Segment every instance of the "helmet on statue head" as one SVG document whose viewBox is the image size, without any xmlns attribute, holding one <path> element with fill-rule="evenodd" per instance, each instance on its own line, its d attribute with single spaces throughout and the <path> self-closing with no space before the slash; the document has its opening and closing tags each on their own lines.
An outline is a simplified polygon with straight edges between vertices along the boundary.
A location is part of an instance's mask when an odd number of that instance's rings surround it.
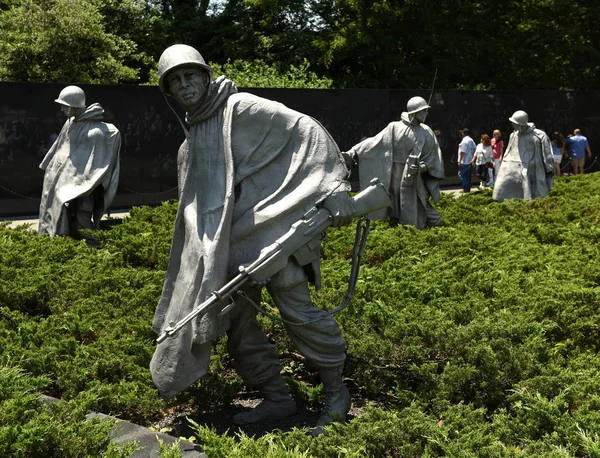
<svg viewBox="0 0 600 458">
<path fill-rule="evenodd" d="M 509 119 L 510 122 L 513 123 L 517 124 L 521 126 L 528 126 L 528 115 L 524 110 L 519 110 L 515 112 L 514 113 Z"/>
<path fill-rule="evenodd" d="M 160 57 L 158 64 L 159 82 L 159 86 L 162 92 L 169 95 L 165 78 L 168 72 L 184 65 L 189 65 L 198 66 L 208 73 L 210 81 L 214 80 L 212 68 L 206 62 L 200 53 L 194 48 L 188 45 L 182 44 L 175 44 L 165 50 Z"/>
<path fill-rule="evenodd" d="M 84 91 L 78 86 L 71 85 L 64 88 L 60 93 L 57 99 L 54 99 L 56 103 L 73 108 L 84 108 L 87 106 L 85 104 L 86 100 Z"/>
<path fill-rule="evenodd" d="M 415 96 L 410 99 L 407 104 L 407 113 L 409 114 L 413 114 L 426 109 L 430 108 L 430 107 L 423 97 Z"/>
</svg>

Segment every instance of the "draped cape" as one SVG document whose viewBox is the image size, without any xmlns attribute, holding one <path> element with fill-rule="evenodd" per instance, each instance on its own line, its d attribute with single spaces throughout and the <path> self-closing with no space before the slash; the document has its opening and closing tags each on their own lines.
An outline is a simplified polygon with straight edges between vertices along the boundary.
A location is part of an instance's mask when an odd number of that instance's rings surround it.
<svg viewBox="0 0 600 458">
<path fill-rule="evenodd" d="M 153 328 L 158 335 L 170 322 L 176 322 L 221 287 L 237 272 L 237 268 L 256 259 L 263 248 L 269 245 L 282 235 L 311 208 L 322 201 L 335 190 L 348 190 L 347 171 L 336 143 L 318 122 L 281 104 L 246 93 L 239 93 L 231 81 L 221 77 L 210 84 L 207 98 L 200 111 L 185 116 L 190 129 L 178 155 L 179 206 L 174 229 L 173 242 L 162 295 L 155 313 Z M 209 312 L 157 346 L 150 367 L 154 383 L 163 397 L 168 398 L 184 390 L 207 372 L 212 341 L 229 328 L 228 318 Z"/>
<path fill-rule="evenodd" d="M 515 131 L 511 134 L 498 174 L 492 197 L 495 201 L 501 201 L 512 198 L 531 199 L 538 197 L 546 196 L 554 184 L 554 162 L 552 148 L 548 136 L 542 131 L 529 125 L 523 132 Z"/>
<path fill-rule="evenodd" d="M 116 194 L 120 171 L 119 159 L 121 136 L 119 131 L 113 124 L 102 122 L 104 111 L 100 105 L 96 103 L 91 105 L 80 115 L 67 119 L 60 133 L 41 163 L 40 168 L 45 171 L 42 195 L 39 213 L 39 234 L 60 235 L 69 233 L 69 226 L 66 205 L 75 199 L 87 196 L 99 186 L 104 187 L 104 211 L 108 210 Z"/>
<path fill-rule="evenodd" d="M 388 190 L 392 187 L 392 167 L 394 162 L 405 164 L 408 156 L 413 150 L 420 151 L 419 161 L 427 164 L 427 172 L 419 173 L 415 184 L 408 189 L 397 190 L 404 196 L 404 202 L 401 214 L 401 223 L 416 226 L 417 198 L 425 206 L 424 201 L 431 196 L 435 204 L 439 201 L 440 195 L 439 180 L 444 179 L 444 167 L 440 148 L 434 133 L 426 124 L 410 121 L 406 112 L 401 115 L 401 121 L 392 122 L 376 135 L 366 139 L 353 147 L 349 152 L 351 156 L 356 157 L 358 162 L 360 187 L 362 191 L 367 188 L 373 178 L 378 178 Z M 389 209 L 383 209 L 369 215 L 372 219 L 385 220 Z M 404 177 L 409 171 L 404 167 Z M 403 179 L 401 186 L 405 186 Z"/>
</svg>

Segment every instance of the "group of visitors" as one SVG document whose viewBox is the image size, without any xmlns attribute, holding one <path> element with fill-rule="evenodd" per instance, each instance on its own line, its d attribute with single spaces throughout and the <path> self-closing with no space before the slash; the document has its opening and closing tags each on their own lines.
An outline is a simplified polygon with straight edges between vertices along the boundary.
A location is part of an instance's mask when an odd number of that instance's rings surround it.
<svg viewBox="0 0 600 458">
<path fill-rule="evenodd" d="M 471 174 L 472 166 L 475 166 L 475 171 L 480 180 L 479 188 L 482 189 L 489 187 L 495 183 L 504 152 L 504 143 L 501 139 L 501 131 L 496 129 L 491 137 L 487 134 L 481 134 L 480 143 L 476 145 L 474 141 L 469 135 L 469 128 L 464 128 L 460 130 L 462 136 L 462 140 L 459 145 L 458 158 L 459 174 L 462 190 L 459 192 L 469 192 L 471 187 Z"/>
<path fill-rule="evenodd" d="M 469 135 L 469 128 L 464 128 L 459 131 L 462 138 L 458 148 L 458 173 L 461 183 L 461 193 L 470 191 L 472 167 L 475 167 L 475 172 L 480 181 L 479 188 L 484 189 L 496 184 L 501 164 L 504 158 L 504 144 L 500 130 L 494 130 L 492 138 L 487 134 L 481 134 L 480 143 L 476 145 L 474 141 Z M 554 176 L 561 176 L 561 165 L 564 158 L 568 158 L 574 174 L 583 174 L 586 155 L 591 158 L 591 152 L 587 138 L 581 134 L 581 129 L 577 129 L 566 138 L 559 132 L 554 132 L 550 139 L 554 163 Z"/>
</svg>

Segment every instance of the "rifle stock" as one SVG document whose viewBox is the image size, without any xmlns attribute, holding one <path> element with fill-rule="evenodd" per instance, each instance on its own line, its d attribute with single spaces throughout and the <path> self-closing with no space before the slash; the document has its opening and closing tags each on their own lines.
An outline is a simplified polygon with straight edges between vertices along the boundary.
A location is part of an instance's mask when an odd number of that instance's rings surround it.
<svg viewBox="0 0 600 458">
<path fill-rule="evenodd" d="M 293 224 L 289 231 L 272 244 L 262 250 L 258 258 L 249 265 L 239 267 L 240 273 L 219 290 L 212 293 L 211 296 L 178 321 L 167 326 L 157 340 L 158 344 L 175 334 L 192 320 L 228 299 L 250 280 L 261 283 L 267 280 L 286 266 L 290 256 L 294 256 L 299 265 L 303 266 L 315 260 L 316 247 L 320 242 L 320 235 L 332 222 L 332 216 L 327 209 L 314 207 L 300 220 Z M 391 201 L 385 188 L 376 177 L 371 182 L 369 187 L 352 198 L 355 208 L 355 218 L 391 205 Z M 230 303 L 218 313 L 222 314 L 227 313 L 234 304 Z"/>
</svg>

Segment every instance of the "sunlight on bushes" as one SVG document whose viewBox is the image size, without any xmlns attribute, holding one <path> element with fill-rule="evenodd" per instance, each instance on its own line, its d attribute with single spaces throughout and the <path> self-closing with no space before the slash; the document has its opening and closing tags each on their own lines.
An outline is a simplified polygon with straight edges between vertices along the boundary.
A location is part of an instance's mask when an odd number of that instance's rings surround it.
<svg viewBox="0 0 600 458">
<path fill-rule="evenodd" d="M 344 376 L 362 413 L 348 423 L 331 425 L 326 436 L 311 439 L 304 430 L 274 431 L 260 438 L 220 435 L 206 426 L 193 424 L 199 442 L 211 456 L 233 457 L 484 456 L 599 456 L 600 391 L 600 175 L 560 178 L 547 199 L 493 203 L 489 192 L 442 199 L 440 206 L 445 225 L 421 231 L 374 222 L 352 304 L 337 317 L 349 348 Z M 226 351 L 225 338 L 215 342 L 210 374 L 167 404 L 158 397 L 147 368 L 156 343 L 150 325 L 162 288 L 177 205 L 168 202 L 156 208 L 135 208 L 122 224 L 99 235 L 105 248 L 96 251 L 70 239 L 39 237 L 25 228 L 14 230 L 0 224 L 0 456 L 21 456 L 13 450 L 42 450 L 49 456 L 66 446 L 79 450 L 108 450 L 105 426 L 80 423 L 80 411 L 94 409 L 148 425 L 175 409 L 213 409 L 232 400 L 242 387 Z M 355 227 L 331 229 L 323 247 L 323 288 L 314 293 L 314 304 L 328 310 L 340 304 L 346 292 Z M 297 353 L 280 323 L 268 318 L 259 319 L 277 346 L 288 386 L 302 405 L 315 409 L 321 394 L 318 382 Z M 70 402 L 57 411 L 40 408 L 37 395 L 42 392 Z M 272 310 L 267 294 L 264 306 Z M 165 457 L 176 451 L 164 448 Z"/>
</svg>

